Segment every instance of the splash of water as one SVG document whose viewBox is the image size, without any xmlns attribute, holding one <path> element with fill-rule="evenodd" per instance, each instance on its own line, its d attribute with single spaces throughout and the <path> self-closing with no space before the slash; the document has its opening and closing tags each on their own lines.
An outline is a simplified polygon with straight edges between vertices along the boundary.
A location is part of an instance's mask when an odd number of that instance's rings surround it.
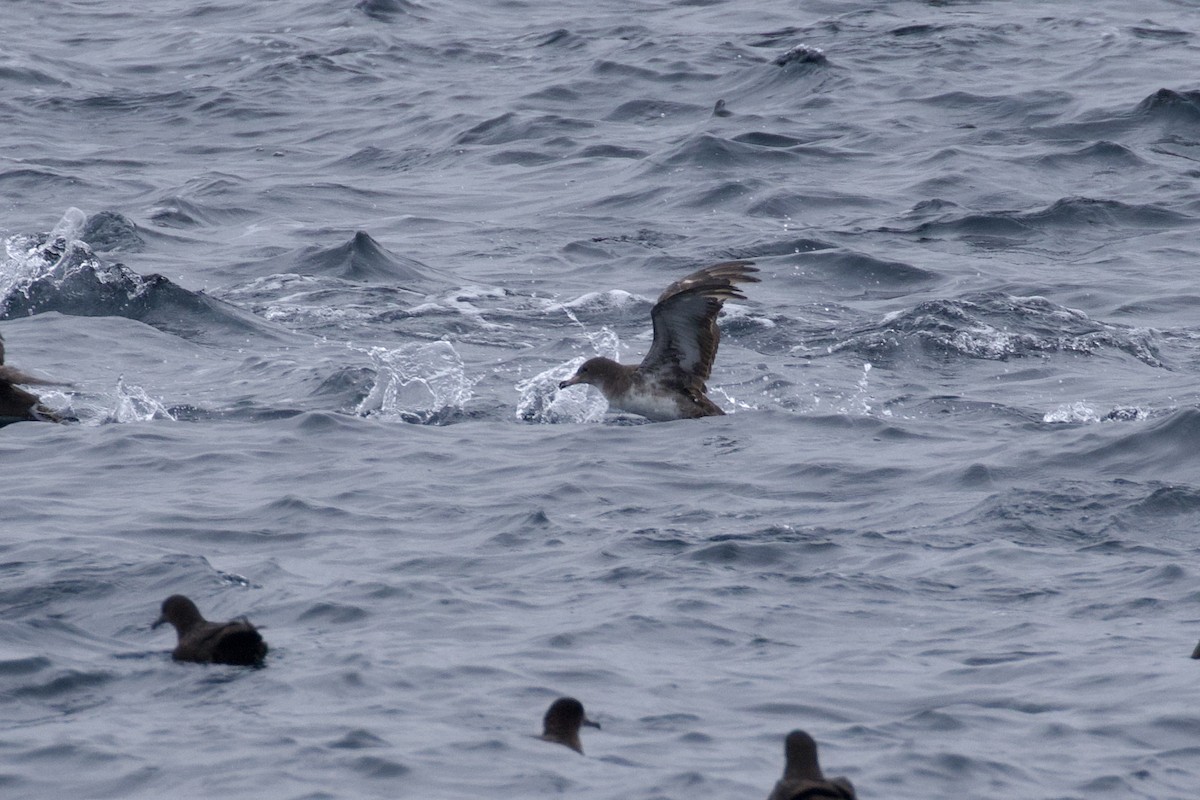
<svg viewBox="0 0 1200 800">
<path fill-rule="evenodd" d="M 866 362 L 863 366 L 863 372 L 857 384 L 857 391 L 848 399 L 849 410 L 864 416 L 870 416 L 872 409 L 869 391 L 869 375 L 872 368 L 872 363 Z"/>
<path fill-rule="evenodd" d="M 571 376 L 587 358 L 581 356 L 564 363 L 556 365 L 528 379 L 518 382 L 515 387 L 520 395 L 515 414 L 520 421 L 542 423 L 575 422 L 595 422 L 603 419 L 608 404 L 599 391 L 585 387 L 574 387 L 570 390 L 558 390 L 559 382 Z"/>
<path fill-rule="evenodd" d="M 5 256 L 0 265 L 0 311 L 6 299 L 16 292 L 27 294 L 31 284 L 41 278 L 54 275 L 59 282 L 80 269 L 98 270 L 100 265 L 88 244 L 79 239 L 87 220 L 87 214 L 72 206 L 45 237 L 23 234 L 13 235 L 4 240 Z M 98 275 L 102 282 L 108 276 Z"/>
<path fill-rule="evenodd" d="M 1072 403 L 1060 405 L 1055 409 L 1046 413 L 1043 418 L 1043 422 L 1050 423 L 1095 423 L 1102 420 L 1097 411 L 1082 401 L 1077 401 Z"/>
<path fill-rule="evenodd" d="M 598 390 L 582 386 L 563 391 L 558 388 L 559 382 L 570 377 L 589 356 L 579 356 L 554 366 L 532 377 L 517 383 L 515 387 L 519 394 L 516 410 L 516 418 L 524 422 L 546 423 L 571 422 L 577 423 L 596 422 L 603 419 L 609 405 Z M 620 348 L 619 336 L 611 329 L 604 325 L 599 331 L 584 331 L 596 356 L 602 356 L 617 360 Z M 565 312 L 577 324 L 582 325 L 570 310 L 564 307 Z"/>
<path fill-rule="evenodd" d="M 447 411 L 460 410 L 473 396 L 474 382 L 467 377 L 463 361 L 451 343 L 444 341 L 408 344 L 394 349 L 374 347 L 366 351 L 374 364 L 376 375 L 372 388 L 355 410 L 360 415 L 377 414 L 384 417 L 427 422 L 435 420 Z"/>
<path fill-rule="evenodd" d="M 107 421 L 120 423 L 141 422 L 156 420 L 165 420 L 176 421 L 175 417 L 159 399 L 153 397 L 142 387 L 126 383 L 122 375 L 118 379 L 115 395 L 116 402 L 114 407 L 109 411 Z"/>
<path fill-rule="evenodd" d="M 47 390 L 43 389 L 37 393 L 41 404 L 59 418 L 68 420 L 78 418 L 78 413 L 74 406 L 73 396 L 61 390 Z"/>
<path fill-rule="evenodd" d="M 87 221 L 86 213 L 75 207 L 69 207 L 60 220 L 50 232 L 48 238 L 48 242 L 54 242 L 62 238 L 69 243 L 79 241 Z"/>
<path fill-rule="evenodd" d="M 1062 404 L 1055 409 L 1044 414 L 1042 422 L 1051 423 L 1070 423 L 1129 422 L 1147 419 L 1152 415 L 1145 409 L 1135 406 L 1117 406 L 1102 416 L 1099 412 L 1081 400 L 1072 403 Z"/>
<path fill-rule="evenodd" d="M 619 360 L 620 340 L 617 334 L 607 326 L 602 326 L 599 331 L 586 331 L 585 334 L 596 356 L 606 357 L 615 360 Z"/>
</svg>

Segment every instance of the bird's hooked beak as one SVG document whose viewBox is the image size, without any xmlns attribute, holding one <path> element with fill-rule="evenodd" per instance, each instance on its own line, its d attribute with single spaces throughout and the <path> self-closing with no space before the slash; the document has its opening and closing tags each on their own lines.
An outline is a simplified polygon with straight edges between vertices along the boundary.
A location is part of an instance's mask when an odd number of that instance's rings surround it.
<svg viewBox="0 0 1200 800">
<path fill-rule="evenodd" d="M 601 724 L 594 722 L 589 719 L 585 717 L 582 722 L 581 725 L 592 727 L 596 729 L 601 729 Z"/>
<path fill-rule="evenodd" d="M 576 373 L 572 377 L 562 381 L 558 384 L 558 388 L 561 390 L 577 384 L 581 382 L 580 374 Z"/>
<path fill-rule="evenodd" d="M 168 622 L 165 616 L 160 616 L 151 626 L 151 630 L 156 629 L 162 625 Z"/>
</svg>

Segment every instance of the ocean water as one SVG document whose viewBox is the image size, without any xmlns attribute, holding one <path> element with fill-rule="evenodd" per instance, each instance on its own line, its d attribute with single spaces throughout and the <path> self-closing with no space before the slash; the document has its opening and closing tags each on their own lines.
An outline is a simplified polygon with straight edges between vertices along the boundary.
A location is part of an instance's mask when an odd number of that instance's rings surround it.
<svg viewBox="0 0 1200 800">
<path fill-rule="evenodd" d="M 1195 798 L 1200 769 L 1199 665 L 1188 657 L 1200 634 L 1200 83 L 1200 20 L 1190 2 L 616 2 L 83 2 L 6 0 L 0 27 L 0 328 L 12 366 L 70 384 L 39 391 L 77 424 L 11 424 L 0 435 L 0 796 L 7 798 L 764 798 L 781 772 L 783 734 L 801 727 L 818 739 L 826 772 L 851 778 L 864 798 Z M 554 389 L 582 358 L 601 353 L 635 363 L 649 346 L 649 311 L 658 291 L 690 270 L 730 258 L 754 260 L 763 280 L 726 309 L 710 392 L 728 416 L 657 424 L 610 412 L 591 389 Z M 272 647 L 264 670 L 172 663 L 173 633 L 149 628 L 163 598 L 180 591 L 214 619 L 248 614 Z M 578 696 L 603 730 L 584 730 L 585 757 L 533 738 L 557 695 Z"/>
</svg>

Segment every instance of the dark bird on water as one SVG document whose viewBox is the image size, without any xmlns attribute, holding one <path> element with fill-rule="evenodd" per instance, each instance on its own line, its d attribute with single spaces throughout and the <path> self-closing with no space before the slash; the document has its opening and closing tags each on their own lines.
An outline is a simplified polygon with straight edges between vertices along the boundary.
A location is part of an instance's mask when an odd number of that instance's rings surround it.
<svg viewBox="0 0 1200 800">
<path fill-rule="evenodd" d="M 178 636 L 178 642 L 172 654 L 175 660 L 182 661 L 250 666 L 260 665 L 268 652 L 267 645 L 253 625 L 243 617 L 227 622 L 210 622 L 204 619 L 197 607 L 188 597 L 173 594 L 162 603 L 161 616 L 151 626 L 156 628 L 165 623 L 173 624 Z"/>
<path fill-rule="evenodd" d="M 42 379 L 26 374 L 10 366 L 4 366 L 5 353 L 3 340 L 0 336 L 0 426 L 17 421 L 37 421 L 60 422 L 64 421 L 62 417 L 44 406 L 38 396 L 20 387 L 20 385 L 63 385 L 56 382 Z"/>
<path fill-rule="evenodd" d="M 795 729 L 785 738 L 785 769 L 782 777 L 777 783 L 767 800 L 858 800 L 851 781 L 841 777 L 826 780 L 818 763 L 816 742 L 808 733 Z"/>
<path fill-rule="evenodd" d="M 582 364 L 573 376 L 559 384 L 560 390 L 578 384 L 591 384 L 601 390 L 611 406 L 656 421 L 663 421 L 725 414 L 707 395 L 706 381 L 709 377 L 720 339 L 716 318 L 726 299 L 745 299 L 735 285 L 739 283 L 759 282 L 751 273 L 758 271 L 748 261 L 732 261 L 703 268 L 672 284 L 662 293 L 652 310 L 653 343 L 639 366 L 623 365 L 604 357 L 592 358 Z"/>
<path fill-rule="evenodd" d="M 582 703 L 575 698 L 563 697 L 554 701 L 546 712 L 543 723 L 544 727 L 541 739 L 567 746 L 583 755 L 582 744 L 579 735 L 581 726 L 586 725 L 600 730 L 600 725 L 587 719 Z"/>
</svg>

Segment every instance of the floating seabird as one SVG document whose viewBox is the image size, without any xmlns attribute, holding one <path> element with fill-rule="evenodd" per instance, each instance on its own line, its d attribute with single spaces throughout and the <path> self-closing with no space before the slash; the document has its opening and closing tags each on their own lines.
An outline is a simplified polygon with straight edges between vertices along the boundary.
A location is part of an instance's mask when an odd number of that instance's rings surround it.
<svg viewBox="0 0 1200 800">
<path fill-rule="evenodd" d="M 169 622 L 177 630 L 178 642 L 172 654 L 174 660 L 204 663 L 216 663 L 245 666 L 260 665 L 268 651 L 267 645 L 253 625 L 243 617 L 227 622 L 210 622 L 205 620 L 195 604 L 187 597 L 173 594 L 163 602 L 161 616 L 153 623 L 152 629 Z"/>
<path fill-rule="evenodd" d="M 56 382 L 42 379 L 26 374 L 12 367 L 4 365 L 5 350 L 2 337 L 0 337 L 0 425 L 21 421 L 37 421 L 60 422 L 64 421 L 62 417 L 41 404 L 40 397 L 19 387 L 19 385 L 63 385 Z"/>
<path fill-rule="evenodd" d="M 720 339 L 716 318 L 726 299 L 746 299 L 736 287 L 736 283 L 760 281 L 749 273 L 758 272 L 748 261 L 733 261 L 706 267 L 670 285 L 661 295 L 652 310 L 653 343 L 640 365 L 623 365 L 604 357 L 592 358 L 582 364 L 573 376 L 559 384 L 560 389 L 583 383 L 594 385 L 603 393 L 611 406 L 658 421 L 721 415 L 725 413 L 707 396 L 705 382 L 709 377 Z"/>
<path fill-rule="evenodd" d="M 579 734 L 580 729 L 583 724 L 600 730 L 600 725 L 587 719 L 582 703 L 575 698 L 564 697 L 556 700 L 551 704 L 544 717 L 544 730 L 540 738 L 545 741 L 557 743 L 567 746 L 579 753 L 584 754 Z"/>
<path fill-rule="evenodd" d="M 785 767 L 783 775 L 776 785 L 767 800 L 857 800 L 857 796 L 850 781 L 842 777 L 830 779 L 825 778 L 818 763 L 816 743 L 810 735 L 800 730 L 794 730 L 785 738 Z"/>
</svg>

